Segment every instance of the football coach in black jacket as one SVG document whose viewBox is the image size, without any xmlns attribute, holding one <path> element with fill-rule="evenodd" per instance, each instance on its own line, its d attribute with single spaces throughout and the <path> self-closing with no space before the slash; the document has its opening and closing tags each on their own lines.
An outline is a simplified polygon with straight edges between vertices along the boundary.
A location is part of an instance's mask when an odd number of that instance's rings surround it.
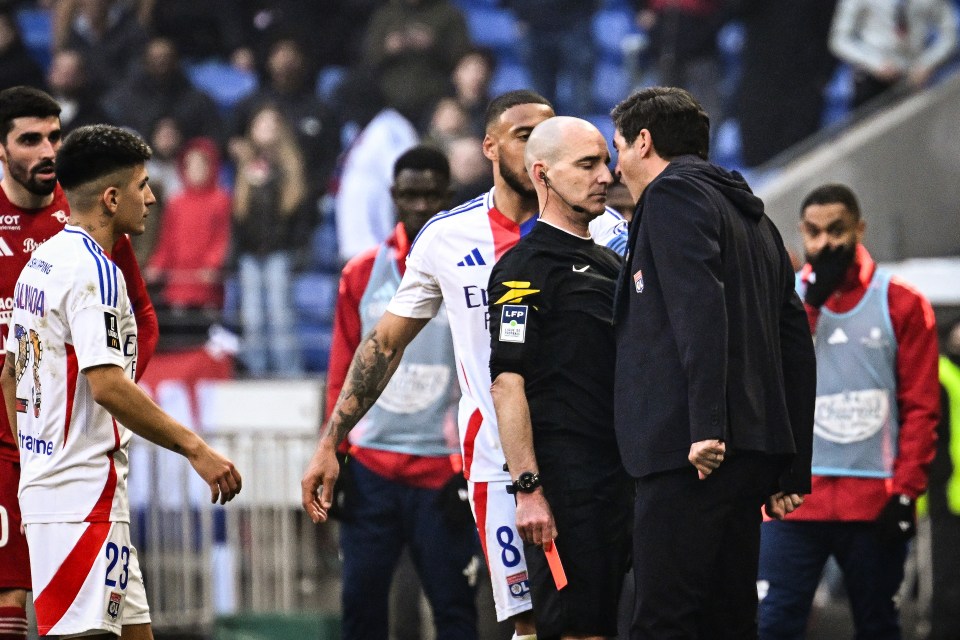
<svg viewBox="0 0 960 640">
<path fill-rule="evenodd" d="M 656 87 L 638 91 L 613 109 L 618 173 L 638 203 L 630 228 L 629 251 L 618 285 L 616 304 L 617 369 L 615 383 L 616 433 L 625 468 L 637 479 L 634 562 L 637 598 L 630 638 L 636 640 L 756 638 L 756 582 L 762 505 L 770 517 L 780 517 L 798 507 L 809 490 L 816 366 L 812 342 L 803 305 L 794 290 L 794 275 L 782 238 L 741 176 L 708 163 L 709 118 L 693 97 L 683 89 Z"/>
</svg>

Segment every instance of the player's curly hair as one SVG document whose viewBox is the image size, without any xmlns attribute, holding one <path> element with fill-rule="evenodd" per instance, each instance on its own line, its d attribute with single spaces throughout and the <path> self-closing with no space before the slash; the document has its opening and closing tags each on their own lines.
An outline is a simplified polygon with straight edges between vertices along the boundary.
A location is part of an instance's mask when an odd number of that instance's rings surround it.
<svg viewBox="0 0 960 640">
<path fill-rule="evenodd" d="M 62 187 L 68 191 L 99 179 L 117 171 L 134 167 L 145 163 L 152 155 L 152 151 L 148 144 L 138 135 L 130 131 L 110 125 L 98 124 L 78 128 L 67 136 L 57 154 L 55 165 L 56 175 Z"/>
</svg>

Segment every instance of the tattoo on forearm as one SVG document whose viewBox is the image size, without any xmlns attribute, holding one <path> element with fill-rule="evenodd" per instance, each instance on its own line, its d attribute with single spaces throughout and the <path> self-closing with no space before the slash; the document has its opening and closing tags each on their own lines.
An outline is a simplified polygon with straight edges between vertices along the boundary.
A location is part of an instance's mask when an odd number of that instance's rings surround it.
<svg viewBox="0 0 960 640">
<path fill-rule="evenodd" d="M 354 357 L 348 372 L 346 382 L 340 393 L 327 431 L 331 432 L 335 442 L 339 443 L 377 400 L 390 379 L 401 354 L 397 349 L 386 349 L 374 329 L 361 344 Z"/>
</svg>

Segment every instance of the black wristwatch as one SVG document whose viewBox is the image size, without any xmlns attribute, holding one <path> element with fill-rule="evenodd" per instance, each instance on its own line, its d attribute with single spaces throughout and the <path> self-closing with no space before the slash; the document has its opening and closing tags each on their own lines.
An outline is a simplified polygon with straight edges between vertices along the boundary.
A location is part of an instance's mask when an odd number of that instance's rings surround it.
<svg viewBox="0 0 960 640">
<path fill-rule="evenodd" d="M 507 491 L 509 494 L 524 493 L 532 493 L 535 489 L 541 485 L 540 478 L 537 473 L 529 472 L 523 472 L 513 483 L 507 486 Z"/>
</svg>

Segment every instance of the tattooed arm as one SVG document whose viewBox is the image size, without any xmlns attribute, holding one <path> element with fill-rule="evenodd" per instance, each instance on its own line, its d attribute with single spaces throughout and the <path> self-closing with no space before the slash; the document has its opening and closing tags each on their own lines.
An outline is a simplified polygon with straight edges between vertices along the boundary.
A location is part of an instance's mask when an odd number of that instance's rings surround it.
<svg viewBox="0 0 960 640">
<path fill-rule="evenodd" d="M 430 319 L 405 318 L 386 312 L 374 328 L 359 345 L 351 363 L 347 376 L 329 420 L 321 432 L 317 448 L 302 479 L 302 505 L 315 524 L 326 520 L 339 470 L 336 455 L 337 446 L 377 400 L 398 366 L 405 348 Z"/>
</svg>

